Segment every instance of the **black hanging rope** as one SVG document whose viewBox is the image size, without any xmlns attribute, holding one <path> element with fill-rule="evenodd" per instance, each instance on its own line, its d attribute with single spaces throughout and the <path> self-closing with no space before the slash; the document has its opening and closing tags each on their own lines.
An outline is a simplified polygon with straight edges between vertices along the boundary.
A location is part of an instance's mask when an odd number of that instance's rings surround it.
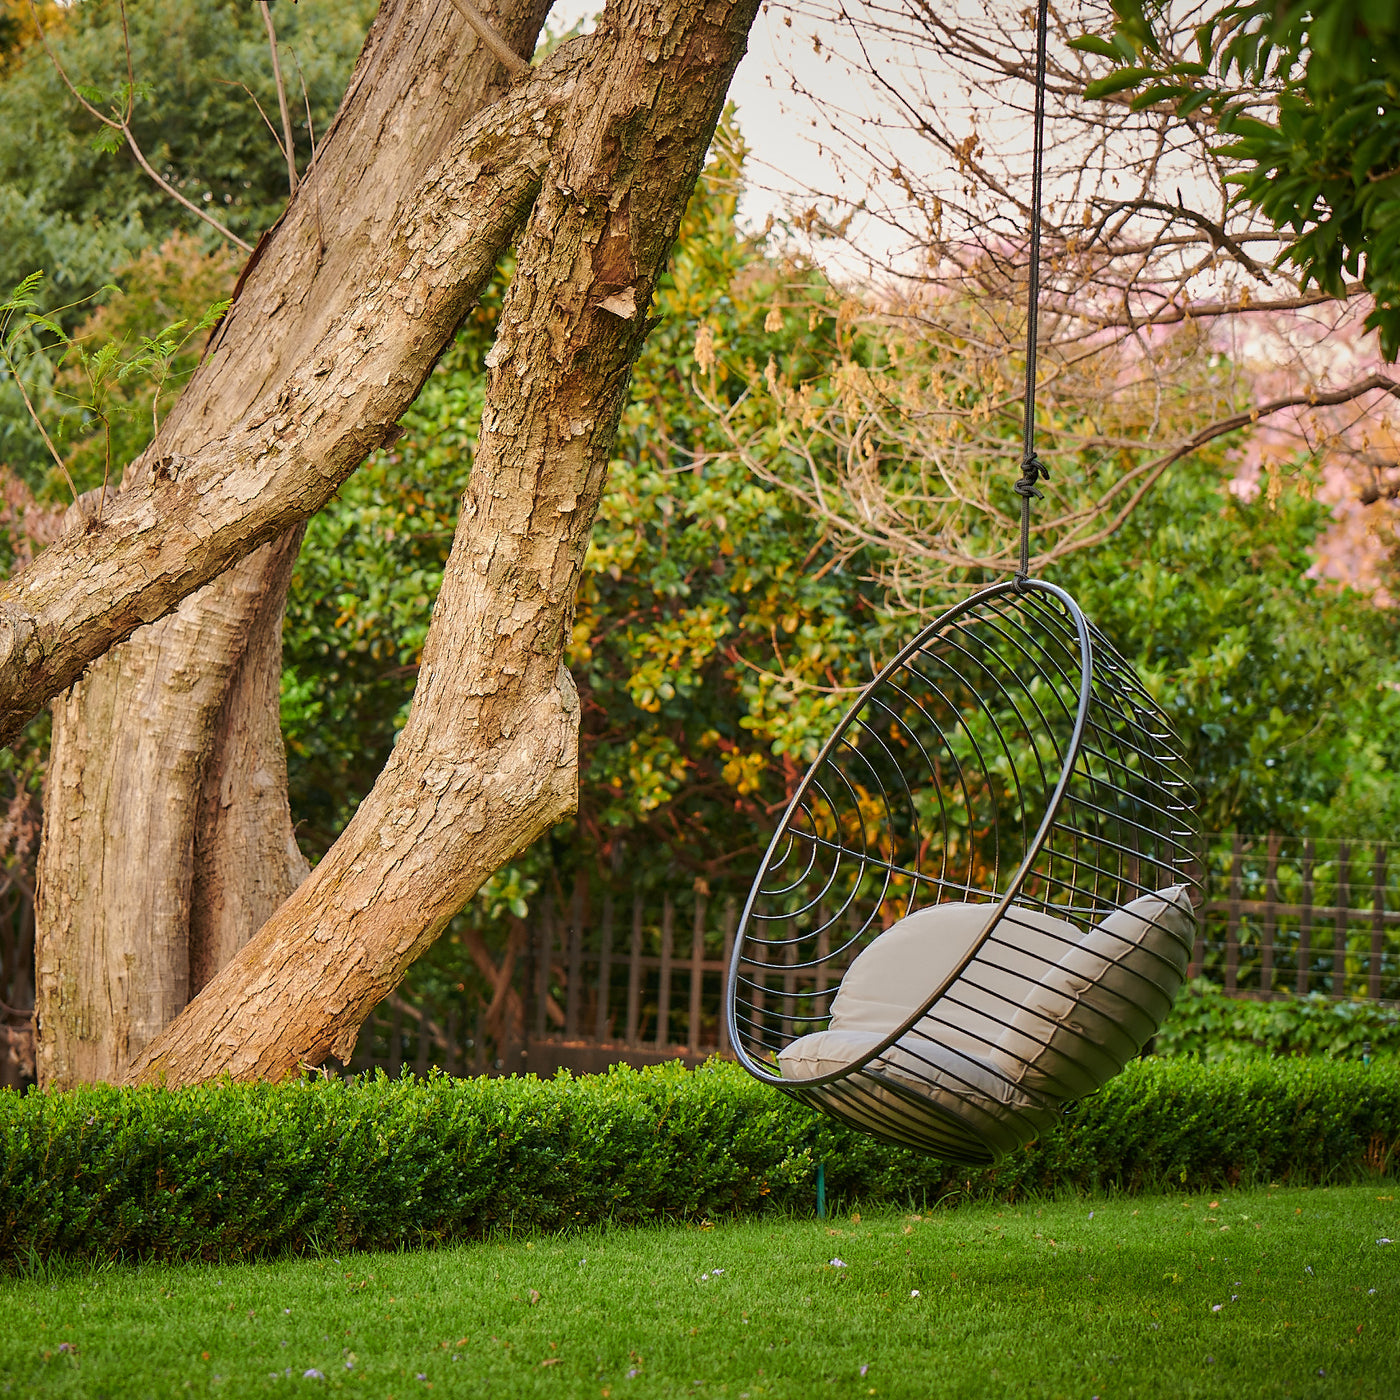
<svg viewBox="0 0 1400 1400">
<path fill-rule="evenodd" d="M 1030 499 L 1044 499 L 1037 482 L 1049 476 L 1049 471 L 1035 453 L 1035 402 L 1037 366 L 1041 223 L 1047 54 L 1048 0 L 1039 0 L 1036 25 L 1037 39 L 1034 121 L 1032 208 L 1028 289 L 1026 370 L 1023 437 L 1022 473 L 1014 488 L 1021 500 L 1020 558 L 1017 579 L 1023 581 L 1029 574 Z"/>
</svg>

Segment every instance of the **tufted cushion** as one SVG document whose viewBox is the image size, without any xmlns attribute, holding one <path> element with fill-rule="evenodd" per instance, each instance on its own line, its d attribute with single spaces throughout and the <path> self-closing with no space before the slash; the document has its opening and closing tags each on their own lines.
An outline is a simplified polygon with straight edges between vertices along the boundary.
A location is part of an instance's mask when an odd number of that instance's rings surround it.
<svg viewBox="0 0 1400 1400">
<path fill-rule="evenodd" d="M 1050 1126 L 1056 1114 L 1007 1081 L 986 1058 L 932 1041 L 915 1030 L 908 1033 L 855 1076 L 813 1089 L 842 1120 L 896 1140 L 906 1124 L 911 1136 L 923 1136 L 931 1115 L 970 1126 L 979 1140 L 995 1154 L 1013 1151 Z M 882 1042 L 881 1033 L 827 1030 L 803 1037 L 786 1048 L 779 1057 L 783 1078 L 800 1081 L 843 1069 Z M 953 1129 L 948 1140 L 955 1142 L 960 1135 Z"/>
<path fill-rule="evenodd" d="M 984 1140 L 1006 1151 L 1050 1124 L 1063 1101 L 1084 1096 L 1113 1077 L 1157 1030 L 1185 974 L 1195 933 L 1195 918 L 1185 886 L 1175 886 L 1116 909 L 1086 934 L 1062 919 L 1013 905 L 961 975 L 925 1017 L 848 1087 L 830 1086 L 847 1121 L 866 1121 L 873 1131 L 917 1112 L 902 1095 L 878 1087 L 881 1080 L 913 1091 L 943 1111 L 970 1123 Z M 829 1029 L 795 1040 L 779 1056 L 783 1076 L 799 1081 L 844 1069 L 870 1050 L 918 1008 L 979 939 L 993 905 L 944 904 L 916 912 L 881 935 L 851 963 L 834 998 Z"/>
</svg>

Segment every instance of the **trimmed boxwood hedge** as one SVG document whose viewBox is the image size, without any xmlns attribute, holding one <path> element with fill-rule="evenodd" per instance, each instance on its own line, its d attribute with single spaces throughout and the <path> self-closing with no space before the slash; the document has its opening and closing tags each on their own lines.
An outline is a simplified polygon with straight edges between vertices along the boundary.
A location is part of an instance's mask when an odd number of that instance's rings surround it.
<svg viewBox="0 0 1400 1400">
<path fill-rule="evenodd" d="M 1400 1066 L 1304 1060 L 1217 1065 L 1151 1059 L 1137 1062 L 1099 1093 L 1072 1109 L 1057 1129 L 993 1170 L 963 1169 L 858 1136 L 751 1080 L 732 1064 L 713 1062 L 692 1073 L 674 1065 L 638 1072 L 621 1067 L 601 1076 L 457 1080 L 444 1077 L 204 1086 L 172 1092 L 99 1086 L 54 1094 L 0 1092 L 0 1257 L 10 1268 L 36 1258 L 240 1258 L 312 1249 L 332 1251 L 478 1238 L 497 1232 L 556 1231 L 593 1224 L 705 1219 L 770 1210 L 813 1211 L 815 1163 L 824 1162 L 828 1194 L 840 1201 L 926 1204 L 965 1194 L 1015 1199 L 1038 1193 L 1167 1187 L 1194 1190 L 1258 1180 L 1311 1184 L 1391 1171 L 1400 1141 Z"/>
<path fill-rule="evenodd" d="M 1284 994 L 1264 1002 L 1229 997 L 1219 985 L 1198 977 L 1180 992 L 1166 1023 L 1153 1041 L 1153 1053 L 1164 1056 L 1191 1055 L 1210 1061 L 1254 1054 L 1322 1056 L 1363 1060 L 1373 1055 L 1400 1053 L 1400 1008 L 1365 1000 L 1335 1000 L 1319 992 L 1301 997 Z"/>
</svg>

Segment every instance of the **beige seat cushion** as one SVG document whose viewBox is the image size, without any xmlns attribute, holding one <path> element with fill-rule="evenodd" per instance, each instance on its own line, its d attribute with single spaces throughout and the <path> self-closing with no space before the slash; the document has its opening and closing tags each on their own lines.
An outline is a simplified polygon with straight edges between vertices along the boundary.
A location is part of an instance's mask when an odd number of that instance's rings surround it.
<svg viewBox="0 0 1400 1400">
<path fill-rule="evenodd" d="M 830 1108 L 847 1121 L 889 1137 L 924 1137 L 931 1117 L 963 1125 L 965 1131 L 947 1128 L 950 1143 L 965 1135 L 966 1129 L 995 1156 L 1014 1150 L 1050 1126 L 1057 1114 L 1010 1083 L 986 1059 L 924 1038 L 917 1030 L 907 1034 L 865 1067 L 865 1072 L 811 1092 L 831 1097 Z M 789 1045 L 779 1056 L 783 1078 L 799 1082 L 849 1067 L 885 1039 L 879 1032 L 827 1030 L 803 1037 Z"/>
<path fill-rule="evenodd" d="M 1088 1094 L 1114 1076 L 1157 1030 L 1185 974 L 1195 934 L 1195 918 L 1185 886 L 1174 886 L 1115 910 L 1085 935 L 1068 921 L 1013 905 L 962 974 L 925 1017 L 868 1068 L 876 1078 L 902 1085 L 976 1126 L 979 1136 L 1003 1146 L 1026 1140 L 1031 1126 L 1047 1127 L 1061 1103 Z M 944 904 L 908 916 L 881 935 L 852 962 L 834 999 L 829 1029 L 795 1040 L 779 1056 L 783 1076 L 799 1081 L 839 1071 L 856 1062 L 918 1008 L 980 937 L 993 904 Z M 856 1092 L 867 1116 L 916 1114 L 902 1096 L 866 1086 Z"/>
<path fill-rule="evenodd" d="M 1159 1028 L 1186 973 L 1195 934 L 1195 917 L 1186 886 L 1175 886 L 1138 899 L 1108 915 L 1046 973 L 1012 1018 L 998 1045 L 997 1063 L 1008 1063 L 1016 1079 L 1029 1090 L 1067 1099 L 1081 1097 L 1113 1078 Z"/>
<path fill-rule="evenodd" d="M 1026 1092 L 1000 1064 L 994 1049 L 1010 1017 L 1044 976 L 1082 936 L 1071 923 L 1013 905 L 948 995 L 858 1077 L 813 1092 L 832 1097 L 831 1109 L 848 1122 L 896 1137 L 904 1125 L 914 1137 L 939 1113 L 961 1125 L 996 1156 L 1022 1145 L 1052 1124 L 1057 1108 Z M 801 1081 L 846 1069 L 875 1047 L 921 1006 L 977 943 L 996 905 L 989 903 L 948 903 L 913 913 L 876 938 L 848 967 L 833 1001 L 829 1029 L 796 1039 L 778 1057 L 783 1078 Z"/>
<path fill-rule="evenodd" d="M 947 903 L 912 913 L 876 938 L 850 965 L 833 1000 L 829 1028 L 834 1031 L 874 1032 L 886 1036 L 921 1006 L 978 941 L 996 905 L 990 903 Z M 926 1034 L 954 1048 L 985 1055 L 998 1043 L 1007 1022 L 1046 973 L 1083 936 L 1075 926 L 1047 914 L 1013 905 L 956 985 L 952 996 L 943 998 L 919 1026 Z"/>
</svg>

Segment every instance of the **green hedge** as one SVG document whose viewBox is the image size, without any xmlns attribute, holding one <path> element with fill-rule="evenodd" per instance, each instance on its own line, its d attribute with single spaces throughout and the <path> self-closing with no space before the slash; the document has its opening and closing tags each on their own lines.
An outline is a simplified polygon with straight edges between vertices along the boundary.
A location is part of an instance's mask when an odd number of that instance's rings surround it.
<svg viewBox="0 0 1400 1400">
<path fill-rule="evenodd" d="M 1191 1055 L 1208 1060 L 1229 1059 L 1251 1054 L 1288 1055 L 1319 1055 L 1355 1059 L 1400 1052 L 1400 1010 L 1366 1000 L 1334 1000 L 1318 992 L 1302 998 L 1286 994 L 1267 1002 L 1230 998 L 1220 986 L 1198 978 L 1180 993 L 1167 1021 L 1152 1044 L 1155 1055 Z"/>
<path fill-rule="evenodd" d="M 163 1090 L 96 1087 L 60 1094 L 0 1092 L 0 1257 L 11 1267 L 37 1257 L 180 1259 L 254 1257 L 307 1249 L 340 1250 L 484 1237 L 488 1234 L 813 1209 L 815 1163 L 824 1161 L 828 1191 L 836 1200 L 924 1204 L 962 1193 L 1017 1199 L 1031 1193 L 1172 1187 L 1194 1190 L 1263 1179 L 1297 1184 L 1346 1179 L 1390 1169 L 1400 1137 L 1400 1070 L 1392 1060 L 1370 1065 L 1286 1060 L 1207 1066 L 1188 1060 L 1144 1060 L 1072 1111 L 1055 1131 L 994 1170 L 957 1168 L 858 1136 L 748 1079 L 735 1065 L 715 1062 L 693 1073 L 674 1066 L 575 1079 L 361 1080 Z"/>
</svg>

